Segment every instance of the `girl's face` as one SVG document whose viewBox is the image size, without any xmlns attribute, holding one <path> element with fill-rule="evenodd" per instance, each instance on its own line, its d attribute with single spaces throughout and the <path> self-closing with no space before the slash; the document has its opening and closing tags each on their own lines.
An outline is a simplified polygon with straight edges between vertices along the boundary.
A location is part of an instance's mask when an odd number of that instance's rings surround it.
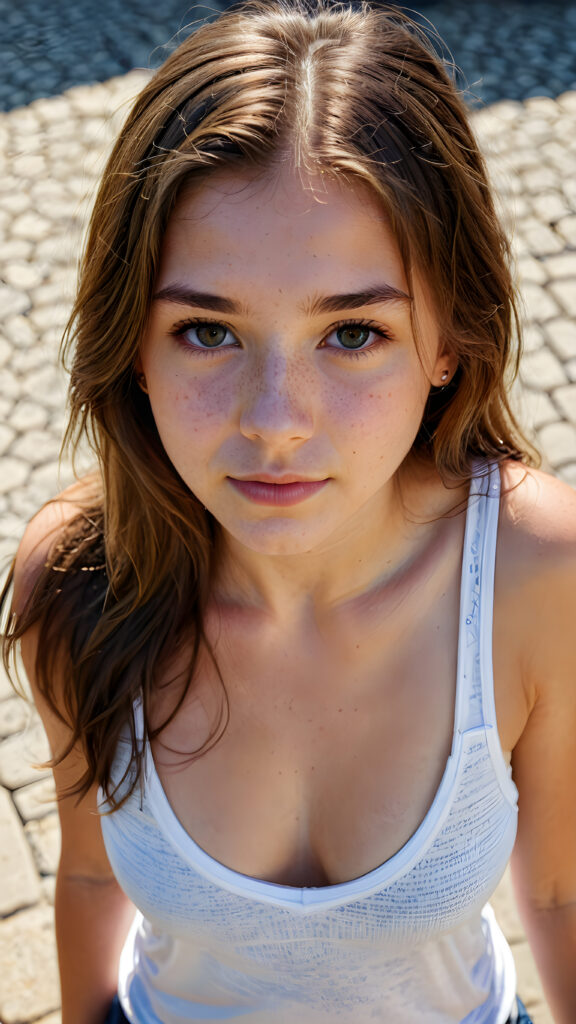
<svg viewBox="0 0 576 1024">
<path fill-rule="evenodd" d="M 410 298 L 397 245 L 380 207 L 367 189 L 339 184 L 326 174 L 304 177 L 287 171 L 257 179 L 220 173 L 200 189 L 183 193 L 168 224 L 149 320 L 137 366 L 145 375 L 152 411 L 167 454 L 184 481 L 230 536 L 255 552 L 287 555 L 316 550 L 361 533 L 389 508 L 394 478 L 411 448 L 420 425 L 430 385 L 440 385 L 443 370 L 453 371 L 452 356 L 440 351 L 437 326 L 422 287 Z M 415 304 L 422 342 L 417 353 L 409 314 Z"/>
</svg>

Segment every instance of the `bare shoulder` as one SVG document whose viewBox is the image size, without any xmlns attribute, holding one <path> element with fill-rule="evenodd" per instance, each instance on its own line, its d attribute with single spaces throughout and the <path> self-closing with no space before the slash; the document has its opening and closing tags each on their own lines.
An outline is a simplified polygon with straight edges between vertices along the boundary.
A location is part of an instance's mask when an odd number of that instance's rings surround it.
<svg viewBox="0 0 576 1024">
<path fill-rule="evenodd" d="M 80 515 L 92 507 L 97 499 L 99 488 L 97 475 L 89 475 L 77 481 L 45 504 L 28 524 L 18 548 L 14 565 L 14 607 L 18 612 L 26 605 L 36 582 L 50 555 L 69 525 Z"/>
<path fill-rule="evenodd" d="M 508 462 L 502 468 L 501 530 L 504 534 L 507 544 L 515 554 L 518 549 L 535 570 L 540 563 L 544 569 L 547 563 L 551 566 L 559 558 L 572 558 L 576 556 L 576 492 L 572 487 L 549 474 L 517 463 Z"/>
<path fill-rule="evenodd" d="M 525 678 L 539 679 L 565 676 L 576 668 L 576 632 L 574 628 L 574 610 L 576 606 L 576 492 L 568 485 L 546 473 L 517 464 L 507 463 L 502 470 L 502 495 L 497 557 L 497 579 L 510 638 L 515 634 L 522 647 Z"/>
</svg>

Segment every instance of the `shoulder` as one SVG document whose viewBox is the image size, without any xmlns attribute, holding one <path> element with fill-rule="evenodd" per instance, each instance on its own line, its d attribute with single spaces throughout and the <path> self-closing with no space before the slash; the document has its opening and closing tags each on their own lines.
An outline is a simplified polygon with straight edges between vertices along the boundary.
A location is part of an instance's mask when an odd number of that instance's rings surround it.
<svg viewBox="0 0 576 1024">
<path fill-rule="evenodd" d="M 576 669 L 576 631 L 574 627 L 574 610 L 576 606 L 576 492 L 568 485 L 548 474 L 519 464 L 507 463 L 502 469 L 502 492 L 497 557 L 497 582 L 502 598 L 501 607 L 506 617 L 510 637 L 516 634 L 522 646 L 525 676 L 534 680 L 571 673 Z"/>
<path fill-rule="evenodd" d="M 576 567 L 576 492 L 572 487 L 549 474 L 518 463 L 506 462 L 501 469 L 502 485 L 500 528 L 501 552 L 508 564 L 508 568 L 537 574 L 564 568 L 570 570 L 570 563 Z"/>
<path fill-rule="evenodd" d="M 69 534 L 73 523 L 79 520 L 99 502 L 100 489 L 98 477 L 94 474 L 83 478 L 73 484 L 43 506 L 27 525 L 18 549 L 14 563 L 14 608 L 18 614 L 26 607 L 44 570 L 54 559 L 55 552 Z"/>
</svg>

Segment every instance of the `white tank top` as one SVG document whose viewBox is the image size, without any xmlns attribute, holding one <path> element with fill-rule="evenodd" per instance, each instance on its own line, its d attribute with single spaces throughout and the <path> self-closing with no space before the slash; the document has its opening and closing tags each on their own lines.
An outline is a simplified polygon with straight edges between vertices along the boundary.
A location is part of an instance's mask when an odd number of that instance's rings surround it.
<svg viewBox="0 0 576 1024">
<path fill-rule="evenodd" d="M 391 859 L 365 875 L 345 883 L 316 888 L 298 888 L 258 880 L 229 869 L 202 850 L 186 832 L 171 809 L 147 748 L 145 778 L 121 809 L 101 819 L 108 856 L 118 880 L 138 910 L 120 961 L 119 994 L 124 1013 L 133 1024 L 183 1024 L 190 1021 L 242 1020 L 243 1024 L 453 1024 L 505 1024 L 513 1008 L 516 980 L 512 956 L 487 902 L 503 873 L 516 836 L 517 791 L 500 747 L 495 717 L 491 651 L 494 568 L 500 485 L 498 468 L 478 464 L 471 486 L 466 522 L 461 589 L 457 689 L 452 750 L 433 803 L 417 831 Z M 120 741 L 114 775 L 119 780 L 128 765 L 128 742 Z M 137 729 L 143 734 L 142 708 L 136 707 Z"/>
</svg>

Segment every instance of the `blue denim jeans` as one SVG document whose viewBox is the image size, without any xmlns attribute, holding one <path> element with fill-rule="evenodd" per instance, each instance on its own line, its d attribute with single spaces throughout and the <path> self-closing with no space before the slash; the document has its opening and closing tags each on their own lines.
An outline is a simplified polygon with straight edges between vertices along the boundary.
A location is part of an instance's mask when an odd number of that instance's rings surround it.
<svg viewBox="0 0 576 1024">
<path fill-rule="evenodd" d="M 533 1024 L 533 1023 L 524 1005 L 521 1000 L 517 997 L 517 1010 L 518 1010 L 516 1018 L 510 1018 L 510 1021 L 516 1024 Z"/>
<path fill-rule="evenodd" d="M 105 1024 L 128 1024 L 127 1019 L 124 1014 L 121 1007 L 117 996 L 115 996 L 106 1019 Z"/>
<path fill-rule="evenodd" d="M 127 1019 L 123 1013 L 117 995 L 112 1004 L 108 1015 L 105 1024 L 128 1024 Z M 514 1024 L 533 1024 L 529 1016 L 523 1003 L 518 998 L 518 1015 Z"/>
</svg>

